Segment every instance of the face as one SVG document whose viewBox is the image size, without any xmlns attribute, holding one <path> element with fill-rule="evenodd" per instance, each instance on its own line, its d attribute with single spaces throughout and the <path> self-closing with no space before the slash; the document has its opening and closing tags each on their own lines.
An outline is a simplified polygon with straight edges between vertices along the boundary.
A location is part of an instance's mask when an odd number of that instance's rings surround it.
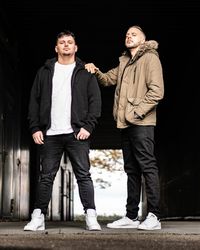
<svg viewBox="0 0 200 250">
<path fill-rule="evenodd" d="M 125 43 L 126 48 L 129 49 L 136 48 L 140 45 L 145 42 L 145 38 L 142 32 L 138 29 L 134 27 L 130 27 L 132 28 L 129 28 L 126 34 Z"/>
<path fill-rule="evenodd" d="M 75 55 L 75 54 L 77 51 L 77 44 L 76 46 L 75 41 L 73 37 L 69 35 L 70 36 L 64 36 L 58 39 L 57 44 L 55 48 L 55 50 L 58 54 L 58 55 L 62 56 L 66 56 Z"/>
</svg>

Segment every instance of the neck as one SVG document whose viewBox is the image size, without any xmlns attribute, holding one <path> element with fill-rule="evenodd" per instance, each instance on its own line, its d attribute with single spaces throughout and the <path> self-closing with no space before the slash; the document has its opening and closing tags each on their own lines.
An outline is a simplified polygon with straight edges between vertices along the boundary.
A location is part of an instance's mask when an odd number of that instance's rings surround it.
<svg viewBox="0 0 200 250">
<path fill-rule="evenodd" d="M 139 48 L 139 46 L 135 48 L 132 48 L 129 50 L 132 57 L 134 57 L 137 52 Z"/>
<path fill-rule="evenodd" d="M 58 59 L 58 63 L 63 64 L 71 64 L 75 62 L 75 56 L 59 56 Z"/>
</svg>

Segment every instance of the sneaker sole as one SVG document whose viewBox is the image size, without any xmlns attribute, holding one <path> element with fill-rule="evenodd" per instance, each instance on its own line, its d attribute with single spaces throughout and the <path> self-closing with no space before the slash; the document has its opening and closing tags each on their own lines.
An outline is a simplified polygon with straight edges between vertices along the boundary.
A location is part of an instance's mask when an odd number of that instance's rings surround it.
<svg viewBox="0 0 200 250">
<path fill-rule="evenodd" d="M 161 227 L 159 225 L 158 227 L 150 228 L 142 228 L 138 227 L 138 230 L 146 230 L 150 231 L 157 230 L 161 230 Z"/>
<path fill-rule="evenodd" d="M 86 230 L 93 231 L 102 231 L 102 229 L 92 229 L 86 228 Z"/>
<path fill-rule="evenodd" d="M 99 228 L 90 228 L 87 226 L 86 225 L 86 230 L 93 231 L 101 231 L 103 229 Z"/>
<path fill-rule="evenodd" d="M 113 226 L 107 225 L 107 228 L 114 229 L 123 229 L 130 228 L 137 229 L 139 224 L 135 226 L 131 225 L 119 226 Z"/>
<path fill-rule="evenodd" d="M 40 227 L 36 229 L 26 228 L 24 228 L 24 231 L 44 231 L 46 229 L 44 227 Z"/>
</svg>

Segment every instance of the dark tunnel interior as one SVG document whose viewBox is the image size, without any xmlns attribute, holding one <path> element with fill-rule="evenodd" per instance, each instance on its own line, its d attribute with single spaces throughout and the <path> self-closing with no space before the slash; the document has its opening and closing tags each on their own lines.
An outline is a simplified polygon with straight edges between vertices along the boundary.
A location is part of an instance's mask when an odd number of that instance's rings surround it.
<svg viewBox="0 0 200 250">
<path fill-rule="evenodd" d="M 56 35 L 64 29 L 71 29 L 76 35 L 79 47 L 78 56 L 86 62 L 94 62 L 104 72 L 118 64 L 118 59 L 124 49 L 124 40 L 126 31 L 129 26 L 136 24 L 143 28 L 149 40 L 156 40 L 159 44 L 159 53 L 163 68 L 165 87 L 165 96 L 158 108 L 156 134 L 156 153 L 158 160 L 161 183 L 161 205 L 164 217 L 200 216 L 200 162 L 199 143 L 200 139 L 199 126 L 199 69 L 200 47 L 198 43 L 198 37 L 200 9 L 200 3 L 196 0 L 171 1 L 143 0 L 130 1 L 126 0 L 120 3 L 105 1 L 84 1 L 60 0 L 48 2 L 38 1 L 14 1 L 8 0 L 0 5 L 0 35 L 1 57 L 0 66 L 1 80 L 0 87 L 1 94 L 0 111 L 7 119 L 8 127 L 16 123 L 15 131 L 20 131 L 21 141 L 21 148 L 30 147 L 34 151 L 27 124 L 27 109 L 30 89 L 37 70 L 47 59 L 55 56 L 54 49 Z M 111 148 L 120 149 L 120 133 L 115 124 L 112 114 L 114 87 L 106 88 L 101 86 L 102 100 L 102 115 L 92 141 L 92 148 L 99 149 L 107 149 Z M 30 161 L 30 166 L 36 164 L 33 152 Z M 31 183 L 35 181 L 33 176 Z"/>
</svg>

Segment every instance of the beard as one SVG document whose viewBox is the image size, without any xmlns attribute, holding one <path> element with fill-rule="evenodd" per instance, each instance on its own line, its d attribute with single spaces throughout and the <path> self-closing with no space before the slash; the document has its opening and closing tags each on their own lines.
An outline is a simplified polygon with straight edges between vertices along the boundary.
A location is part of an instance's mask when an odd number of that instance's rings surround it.
<svg viewBox="0 0 200 250">
<path fill-rule="evenodd" d="M 62 56 L 67 56 L 71 55 L 71 53 L 65 52 L 64 53 L 63 51 Z"/>
<path fill-rule="evenodd" d="M 138 47 L 137 45 L 126 45 L 127 50 L 128 49 L 132 49 Z"/>
<path fill-rule="evenodd" d="M 129 49 L 133 49 L 138 47 L 141 43 L 142 42 L 133 42 L 129 44 L 126 44 L 126 48 Z"/>
</svg>

